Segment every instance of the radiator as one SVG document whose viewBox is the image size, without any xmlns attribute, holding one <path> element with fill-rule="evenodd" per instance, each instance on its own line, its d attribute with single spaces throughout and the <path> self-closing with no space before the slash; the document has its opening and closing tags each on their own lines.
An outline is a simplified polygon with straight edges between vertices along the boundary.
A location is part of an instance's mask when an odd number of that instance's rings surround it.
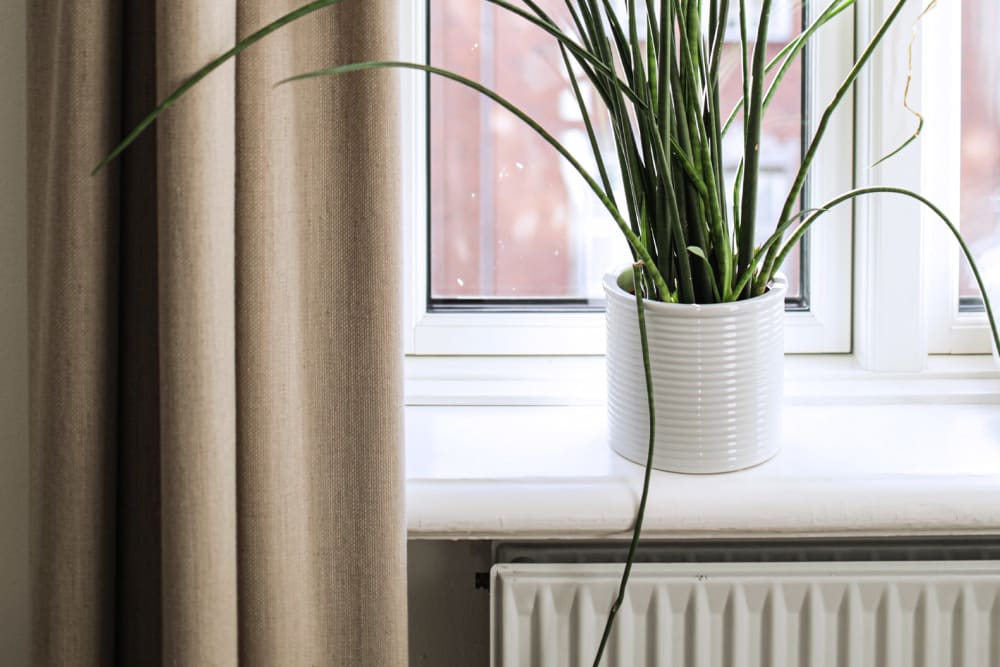
<svg viewBox="0 0 1000 667">
<path fill-rule="evenodd" d="M 623 667 L 1000 667 L 1000 561 L 942 561 L 938 562 L 636 563 L 602 666 Z M 622 564 L 513 564 L 494 565 L 491 576 L 491 666 L 496 667 L 590 667 L 622 569 Z"/>
</svg>

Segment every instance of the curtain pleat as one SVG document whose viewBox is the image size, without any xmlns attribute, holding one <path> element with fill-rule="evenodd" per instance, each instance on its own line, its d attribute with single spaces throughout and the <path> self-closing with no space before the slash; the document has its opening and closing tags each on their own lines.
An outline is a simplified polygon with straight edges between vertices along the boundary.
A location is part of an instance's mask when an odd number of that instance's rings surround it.
<svg viewBox="0 0 1000 667">
<path fill-rule="evenodd" d="M 31 360 L 33 659 L 37 665 L 405 665 L 405 532 L 403 520 L 401 347 L 399 337 L 398 104 L 391 74 L 355 74 L 271 88 L 289 74 L 338 63 L 392 56 L 395 49 L 394 1 L 348 0 L 275 33 L 203 81 L 115 164 L 92 179 L 90 169 L 138 119 L 191 72 L 247 34 L 296 6 L 286 0 L 167 1 L 41 0 L 29 4 L 29 229 Z"/>
<path fill-rule="evenodd" d="M 210 76 L 157 122 L 157 153 L 160 392 L 160 432 L 163 646 L 165 664 L 234 664 L 237 653 L 236 440 L 234 281 L 235 67 L 231 61 Z M 195 70 L 235 42 L 235 1 L 187 2 L 160 0 L 156 6 L 156 65 L 157 98 L 164 98 Z"/>
<path fill-rule="evenodd" d="M 363 75 L 312 80 L 271 89 L 271 84 L 291 73 L 390 55 L 395 47 L 393 2 L 347 2 L 333 11 L 275 34 L 271 48 L 252 50 L 238 62 L 237 127 L 237 228 L 236 232 L 239 441 L 239 512 L 255 520 L 240 523 L 240 617 L 254 620 L 259 633 L 241 638 L 241 659 L 262 655 L 264 665 L 294 655 L 296 664 L 322 664 L 326 656 L 339 654 L 375 664 L 395 664 L 404 659 L 405 643 L 386 642 L 374 620 L 370 629 L 358 623 L 360 599 L 373 618 L 396 618 L 405 597 L 401 535 L 402 495 L 385 493 L 398 473 L 380 463 L 385 454 L 366 443 L 401 441 L 401 346 L 396 311 L 400 248 L 394 211 L 398 168 L 394 146 L 387 142 L 398 122 L 392 77 Z M 292 2 L 239 3 L 239 30 L 243 36 L 292 8 Z M 325 567 L 324 563 L 353 561 L 355 571 Z M 331 485 L 325 471 L 334 471 L 343 484 Z M 256 217 L 265 224 L 246 224 Z"/>
<path fill-rule="evenodd" d="M 80 49 L 68 36 L 85 35 L 94 45 L 118 39 L 121 20 L 115 7 L 93 2 L 28 3 L 28 205 L 29 321 L 30 547 L 34 660 L 39 664 L 109 664 L 113 658 L 114 639 L 117 370 L 118 181 L 111 170 L 92 179 L 84 165 L 101 152 L 120 128 L 120 52 L 102 47 Z"/>
<path fill-rule="evenodd" d="M 117 663 L 124 665 L 156 665 L 162 653 L 162 546 L 160 522 L 160 420 L 158 267 L 156 131 L 149 132 L 139 139 L 113 168 L 118 170 L 120 218 L 127 222 L 119 227 L 120 246 L 118 292 L 119 309 L 118 380 L 118 469 L 116 480 L 118 497 L 128 502 L 117 502 L 116 529 L 115 641 Z M 154 3 L 127 2 L 122 5 L 122 52 L 129 55 L 122 61 L 121 94 L 122 127 L 134 127 L 157 102 L 156 79 L 156 28 Z"/>
<path fill-rule="evenodd" d="M 306 371 L 311 361 L 305 339 L 305 291 L 319 286 L 305 273 L 306 221 L 303 215 L 313 207 L 301 198 L 300 184 L 311 177 L 298 169 L 301 145 L 317 127 L 303 127 L 300 120 L 309 89 L 287 86 L 271 91 L 269 84 L 294 71 L 301 26 L 274 35 L 273 49 L 251 51 L 239 62 L 238 141 L 244 158 L 237 168 L 238 218 L 256 210 L 269 221 L 265 226 L 239 225 L 236 239 L 238 280 L 239 402 L 247 418 L 239 422 L 240 456 L 239 498 L 241 515 L 254 516 L 254 521 L 240 525 L 240 584 L 249 593 L 240 599 L 240 614 L 262 630 L 241 644 L 242 656 L 258 656 L 265 665 L 287 656 L 304 665 L 322 658 L 314 639 L 321 625 L 321 597 L 314 595 L 321 582 L 309 531 L 316 508 L 309 504 L 310 451 L 306 439 L 310 389 Z M 238 14 L 241 36 L 281 14 L 288 6 L 242 3 Z M 269 538 L 276 531 L 283 533 L 284 544 Z M 318 192 L 312 205 L 319 205 L 326 196 Z M 286 441 L 287 447 L 273 448 L 270 442 Z"/>
</svg>

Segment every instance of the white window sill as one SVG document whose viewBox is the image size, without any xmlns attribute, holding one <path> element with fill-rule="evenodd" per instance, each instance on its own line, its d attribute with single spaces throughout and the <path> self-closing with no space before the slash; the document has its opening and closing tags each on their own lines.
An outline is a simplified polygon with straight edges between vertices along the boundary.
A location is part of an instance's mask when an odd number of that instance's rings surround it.
<svg viewBox="0 0 1000 667">
<path fill-rule="evenodd" d="M 786 365 L 783 450 L 773 460 L 749 470 L 709 477 L 654 472 L 644 530 L 646 537 L 916 536 L 1000 534 L 1000 377 L 988 358 L 931 359 L 928 371 L 919 375 L 873 376 L 858 372 L 849 358 L 791 360 Z M 502 379 L 504 366 L 495 366 L 492 381 L 464 376 L 421 380 L 411 373 L 406 429 L 408 526 L 410 538 L 481 539 L 544 538 L 594 539 L 626 536 L 632 525 L 641 488 L 642 469 L 612 453 L 607 446 L 602 387 L 587 386 L 581 376 L 550 380 L 532 393 L 521 385 L 539 380 Z M 448 405 L 431 405 L 429 390 L 433 384 Z M 562 396 L 543 390 L 562 387 Z"/>
</svg>

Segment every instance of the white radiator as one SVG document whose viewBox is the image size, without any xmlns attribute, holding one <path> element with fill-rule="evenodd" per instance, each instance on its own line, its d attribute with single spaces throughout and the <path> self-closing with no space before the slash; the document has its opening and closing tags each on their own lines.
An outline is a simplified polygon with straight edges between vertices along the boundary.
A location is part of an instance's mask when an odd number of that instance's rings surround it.
<svg viewBox="0 0 1000 667">
<path fill-rule="evenodd" d="M 1000 667 L 1000 561 L 905 562 L 636 564 L 602 666 L 623 667 Z M 590 667 L 622 569 L 621 564 L 505 564 L 493 566 L 491 582 L 491 664 L 495 667 Z"/>
</svg>

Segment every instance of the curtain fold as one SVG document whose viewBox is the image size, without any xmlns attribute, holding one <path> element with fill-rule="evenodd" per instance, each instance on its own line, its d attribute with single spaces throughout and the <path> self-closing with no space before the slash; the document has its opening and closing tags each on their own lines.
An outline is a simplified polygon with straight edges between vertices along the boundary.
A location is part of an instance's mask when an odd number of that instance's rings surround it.
<svg viewBox="0 0 1000 667">
<path fill-rule="evenodd" d="M 283 76 L 333 64 L 395 55 L 394 1 L 346 0 L 276 32 L 203 81 L 114 165 L 92 178 L 88 172 L 142 115 L 195 69 L 251 32 L 296 6 L 284 0 L 37 1 L 29 3 L 29 227 L 32 496 L 33 658 L 36 665 L 405 665 L 405 528 L 403 520 L 401 343 L 399 337 L 398 108 L 393 77 L 384 72 L 320 79 L 271 88 Z"/>
</svg>

